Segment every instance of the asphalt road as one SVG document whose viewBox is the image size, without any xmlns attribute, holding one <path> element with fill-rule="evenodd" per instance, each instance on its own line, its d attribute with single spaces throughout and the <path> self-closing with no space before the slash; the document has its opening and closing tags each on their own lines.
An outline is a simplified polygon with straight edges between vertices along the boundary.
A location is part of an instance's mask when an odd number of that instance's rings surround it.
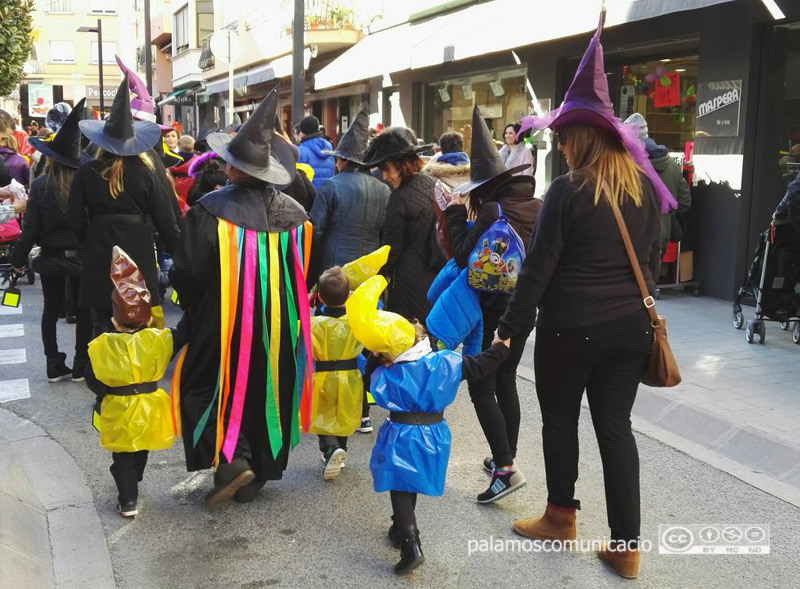
<svg viewBox="0 0 800 589">
<path fill-rule="evenodd" d="M 390 510 L 388 495 L 373 493 L 367 460 L 375 434 L 354 434 L 343 474 L 334 482 L 323 481 L 316 436 L 305 436 L 292 454 L 283 481 L 270 482 L 252 505 L 229 504 L 209 511 L 201 501 L 211 484 L 210 473 L 186 473 L 180 444 L 166 451 L 152 453 L 140 491 L 140 516 L 128 521 L 115 514 L 116 491 L 108 469 L 111 456 L 100 448 L 89 420 L 93 396 L 82 384 L 47 384 L 38 324 L 42 306 L 39 286 L 23 286 L 23 314 L 0 316 L 0 334 L 11 324 L 23 324 L 25 337 L 0 338 L 0 351 L 25 347 L 26 362 L 0 366 L 0 380 L 28 378 L 31 398 L 3 403 L 4 407 L 44 428 L 74 458 L 92 492 L 106 535 L 118 586 L 123 588 L 232 587 L 372 587 L 384 585 L 418 587 L 727 587 L 796 587 L 800 581 L 800 510 L 725 473 L 641 434 L 637 436 L 641 460 L 643 539 L 652 543 L 652 552 L 644 555 L 638 581 L 622 581 L 590 552 L 546 554 L 520 550 L 481 552 L 487 541 L 516 539 L 510 528 L 513 519 L 541 514 L 546 500 L 540 436 L 541 423 L 532 383 L 519 379 L 523 423 L 518 461 L 529 485 L 493 506 L 478 506 L 474 497 L 486 488 L 488 480 L 480 465 L 488 450 L 464 386 L 446 415 L 454 437 L 445 495 L 439 498 L 420 497 L 417 513 L 427 563 L 406 578 L 398 579 L 391 570 L 399 555 L 386 541 Z M 659 555 L 659 527 L 690 524 L 770 525 L 770 555 Z M 578 537 L 598 541 L 608 535 L 600 460 L 587 410 L 581 421 L 581 462 L 577 493 L 583 507 L 578 516 Z M 59 325 L 61 346 L 71 357 L 72 329 L 62 321 Z M 372 414 L 376 426 L 385 418 L 385 412 L 375 407 Z M 168 304 L 167 323 L 177 321 L 177 310 Z"/>
</svg>

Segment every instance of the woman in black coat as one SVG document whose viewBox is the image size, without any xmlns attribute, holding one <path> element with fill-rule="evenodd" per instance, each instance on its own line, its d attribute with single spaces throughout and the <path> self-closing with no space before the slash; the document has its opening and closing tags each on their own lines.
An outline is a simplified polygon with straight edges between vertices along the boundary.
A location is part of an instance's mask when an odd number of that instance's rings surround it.
<svg viewBox="0 0 800 589">
<path fill-rule="evenodd" d="M 80 121 L 80 129 L 99 149 L 97 159 L 79 168 L 72 184 L 66 217 L 83 245 L 83 270 L 81 278 L 80 304 L 91 308 L 94 336 L 113 329 L 110 322 L 112 312 L 111 297 L 113 286 L 109 276 L 113 246 L 118 245 L 134 260 L 144 276 L 153 306 L 160 305 L 154 240 L 146 219 L 151 220 L 166 251 L 171 254 L 177 242 L 178 230 L 170 199 L 154 171 L 153 162 L 147 154 L 160 135 L 159 127 L 154 123 L 137 121 L 134 125 L 128 101 L 127 78 L 123 80 L 107 121 Z"/>
<path fill-rule="evenodd" d="M 392 128 L 373 138 L 364 155 L 367 167 L 379 167 L 384 180 L 392 189 L 387 205 L 382 233 L 383 244 L 392 246 L 387 262 L 379 272 L 389 280 L 387 310 L 400 314 L 410 320 L 417 319 L 423 324 L 432 306 L 427 297 L 427 292 L 443 262 L 442 252 L 436 250 L 433 203 L 434 178 L 422 171 L 424 163 L 417 153 L 427 150 L 430 146 L 415 146 L 409 139 L 413 133 L 403 128 Z"/>
<path fill-rule="evenodd" d="M 506 170 L 492 141 L 483 118 L 476 105 L 473 114 L 473 129 L 470 171 L 470 181 L 454 188 L 454 201 L 445 210 L 449 235 L 454 257 L 460 269 L 466 267 L 470 256 L 485 232 L 499 217 L 498 205 L 522 240 L 527 250 L 541 202 L 534 198 L 535 179 L 531 176 L 512 174 L 528 172 L 529 164 L 522 165 Z M 495 372 L 484 378 L 468 381 L 469 394 L 493 456 L 484 459 L 484 469 L 493 474 L 489 488 L 477 497 L 478 502 L 484 504 L 493 502 L 517 490 L 526 484 L 526 480 L 515 464 L 520 423 L 520 406 L 516 383 L 516 371 L 532 327 L 530 323 L 510 340 L 510 355 Z M 480 302 L 483 318 L 483 335 L 482 350 L 489 349 L 494 338 L 494 332 L 510 298 L 508 294 L 480 293 Z M 474 223 L 471 229 L 467 226 L 468 216 Z M 469 212 L 464 197 L 468 192 Z"/>
<path fill-rule="evenodd" d="M 80 244 L 66 219 L 65 213 L 71 182 L 84 156 L 80 151 L 79 115 L 84 111 L 82 100 L 70 114 L 59 132 L 52 141 L 43 141 L 37 137 L 29 138 L 30 145 L 45 155 L 47 161 L 44 174 L 35 179 L 31 187 L 23 228 L 11 256 L 11 264 L 17 272 L 24 273 L 27 256 L 35 243 L 41 247 L 40 254 L 33 263 L 34 270 L 39 273 L 44 300 L 41 322 L 42 341 L 47 362 L 47 378 L 49 382 L 57 382 L 71 377 L 74 382 L 83 381 L 83 373 L 88 360 L 87 348 L 91 331 L 89 313 L 87 307 L 79 306 L 76 310 L 75 354 L 72 368 L 65 366 L 66 354 L 59 352 L 56 333 L 56 327 L 64 298 L 66 282 L 70 283 L 73 292 L 79 292 L 81 265 Z"/>
</svg>

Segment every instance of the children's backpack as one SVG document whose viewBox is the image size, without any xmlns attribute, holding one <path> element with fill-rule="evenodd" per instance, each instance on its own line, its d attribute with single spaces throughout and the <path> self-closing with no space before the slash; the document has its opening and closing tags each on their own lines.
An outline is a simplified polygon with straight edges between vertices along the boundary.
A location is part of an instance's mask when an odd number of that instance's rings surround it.
<svg viewBox="0 0 800 589">
<path fill-rule="evenodd" d="M 508 294 L 512 293 L 516 285 L 518 275 L 525 257 L 525 251 L 523 241 L 502 212 L 502 208 L 497 202 L 498 212 L 498 219 L 490 225 L 480 238 L 476 247 L 468 258 L 468 283 L 474 290 L 493 293 Z"/>
</svg>

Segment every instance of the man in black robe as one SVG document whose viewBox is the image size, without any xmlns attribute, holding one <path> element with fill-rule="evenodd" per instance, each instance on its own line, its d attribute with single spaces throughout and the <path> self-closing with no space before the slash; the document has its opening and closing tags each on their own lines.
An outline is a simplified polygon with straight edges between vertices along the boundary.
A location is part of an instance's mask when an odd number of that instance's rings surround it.
<svg viewBox="0 0 800 589">
<path fill-rule="evenodd" d="M 217 467 L 214 488 L 205 499 L 209 506 L 231 498 L 241 502 L 251 502 L 267 480 L 280 479 L 288 461 L 288 451 L 299 439 L 298 415 L 304 387 L 310 377 L 307 294 L 304 282 L 306 242 L 310 242 L 310 224 L 303 208 L 273 186 L 289 183 L 289 173 L 270 152 L 277 94 L 275 90 L 265 98 L 235 136 L 215 132 L 208 137 L 209 146 L 228 163 L 228 185 L 201 198 L 187 214 L 179 246 L 175 254 L 171 278 L 185 312 L 184 320 L 188 329 L 188 347 L 174 378 L 179 386 L 180 417 L 188 471 Z"/>
</svg>

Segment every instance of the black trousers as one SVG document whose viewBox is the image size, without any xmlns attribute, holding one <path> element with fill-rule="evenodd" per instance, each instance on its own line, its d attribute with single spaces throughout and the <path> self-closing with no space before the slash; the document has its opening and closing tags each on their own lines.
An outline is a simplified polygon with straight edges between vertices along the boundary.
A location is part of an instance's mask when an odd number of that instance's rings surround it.
<svg viewBox="0 0 800 589">
<path fill-rule="evenodd" d="M 612 539 L 628 541 L 638 538 L 640 530 L 639 458 L 636 443 L 631 430 L 630 416 L 642 372 L 652 341 L 652 333 L 647 313 L 643 309 L 620 319 L 586 328 L 567 330 L 537 329 L 534 355 L 536 386 L 543 422 L 543 446 L 549 502 L 563 507 L 580 508 L 580 503 L 574 497 L 575 483 L 578 477 L 578 427 L 581 398 L 586 391 L 603 467 L 608 520 Z"/>
<path fill-rule="evenodd" d="M 417 524 L 415 514 L 415 510 L 417 499 L 417 493 L 401 491 L 390 491 L 390 497 L 392 505 L 394 525 L 396 529 L 404 528 L 410 526 L 416 527 Z"/>
<path fill-rule="evenodd" d="M 520 408 L 516 382 L 516 371 L 524 351 L 529 331 L 510 339 L 510 354 L 495 372 L 482 379 L 468 381 L 468 390 L 479 421 L 490 448 L 496 466 L 510 466 L 516 456 L 520 422 Z M 482 350 L 489 349 L 502 311 L 495 309 L 486 309 L 484 313 L 484 327 Z"/>
<path fill-rule="evenodd" d="M 348 437 L 340 436 L 318 435 L 319 441 L 319 448 L 324 453 L 330 448 L 338 447 L 346 451 L 347 449 L 347 445 Z"/>
<path fill-rule="evenodd" d="M 120 504 L 131 502 L 136 502 L 138 499 L 138 482 L 142 482 L 144 470 L 148 459 L 148 450 L 143 450 L 135 452 L 112 453 L 113 462 L 110 468 L 111 473 L 116 483 L 118 490 L 118 500 Z"/>
<path fill-rule="evenodd" d="M 111 322 L 112 314 L 112 308 L 105 308 L 91 307 L 91 325 L 92 337 L 95 338 L 104 333 L 114 333 L 116 330 Z"/>
<path fill-rule="evenodd" d="M 64 300 L 66 283 L 70 284 L 74 292 L 78 290 L 80 282 L 80 277 L 65 277 L 40 274 L 44 303 L 41 321 L 41 333 L 45 356 L 49 359 L 59 358 L 59 351 L 57 341 L 57 325 L 61 308 Z M 88 357 L 88 344 L 91 338 L 91 327 L 89 311 L 86 307 L 76 307 L 76 319 L 75 360 L 79 365 L 86 364 Z"/>
</svg>

